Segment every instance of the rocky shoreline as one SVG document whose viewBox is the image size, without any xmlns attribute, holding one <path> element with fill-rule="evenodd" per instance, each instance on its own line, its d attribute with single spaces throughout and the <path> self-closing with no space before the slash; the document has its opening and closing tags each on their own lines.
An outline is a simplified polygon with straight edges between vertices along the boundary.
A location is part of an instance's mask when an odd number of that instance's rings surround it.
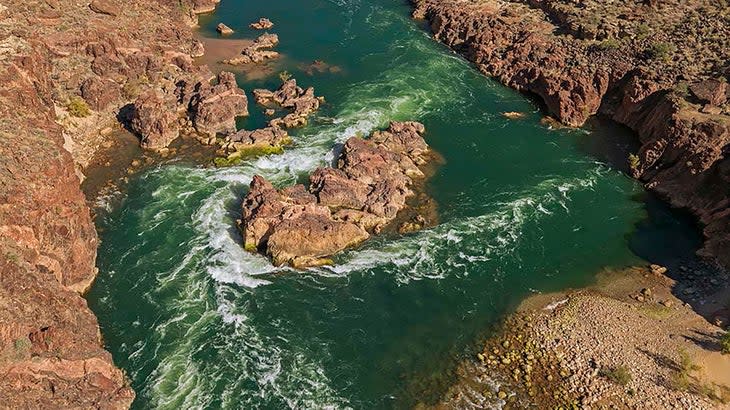
<svg viewBox="0 0 730 410">
<path fill-rule="evenodd" d="M 515 89 L 541 97 L 550 115 L 568 126 L 581 126 L 590 115 L 603 115 L 634 130 L 642 145 L 638 152 L 626 158 L 633 175 L 675 207 L 690 210 L 704 227 L 705 243 L 699 254 L 730 267 L 730 162 L 725 158 L 730 140 L 730 88 L 727 83 L 730 72 L 730 27 L 727 9 L 722 3 L 700 0 L 686 1 L 648 1 L 614 4 L 593 0 L 578 3 L 566 0 L 413 0 L 415 18 L 427 20 L 435 38 L 474 63 L 480 71 Z"/>
<path fill-rule="evenodd" d="M 436 405 L 422 404 L 418 408 L 456 409 L 501 408 L 700 408 L 704 409 L 725 408 L 730 399 L 730 356 L 722 354 L 720 342 L 724 332 L 718 327 L 709 323 L 690 306 L 673 295 L 677 282 L 668 278 L 660 267 L 637 267 L 619 271 L 607 271 L 599 273 L 597 284 L 583 289 L 528 297 L 504 322 L 501 331 L 484 343 L 473 359 L 464 361 L 457 371 L 458 380 Z"/>
</svg>

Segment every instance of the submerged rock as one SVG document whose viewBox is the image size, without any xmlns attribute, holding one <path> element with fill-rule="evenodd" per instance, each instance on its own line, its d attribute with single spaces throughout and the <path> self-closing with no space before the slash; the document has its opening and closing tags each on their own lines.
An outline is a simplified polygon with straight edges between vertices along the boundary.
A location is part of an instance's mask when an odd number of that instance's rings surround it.
<svg viewBox="0 0 730 410">
<path fill-rule="evenodd" d="M 417 166 L 426 163 L 429 149 L 422 137 L 424 126 L 415 122 L 393 122 L 386 131 L 375 131 L 368 140 L 352 136 L 345 144 L 336 168 L 319 168 L 311 174 L 309 188 L 297 185 L 280 190 L 275 189 L 271 183 L 259 176 L 254 177 L 250 189 L 243 202 L 240 226 L 244 239 L 244 247 L 251 251 L 258 251 L 271 257 L 275 265 L 289 264 L 295 267 L 313 266 L 329 262 L 328 257 L 347 248 L 361 243 L 393 221 L 398 213 L 406 207 L 406 200 L 414 194 L 411 188 L 415 179 L 425 175 Z M 415 230 L 427 223 L 424 219 L 420 225 L 410 227 Z"/>
</svg>

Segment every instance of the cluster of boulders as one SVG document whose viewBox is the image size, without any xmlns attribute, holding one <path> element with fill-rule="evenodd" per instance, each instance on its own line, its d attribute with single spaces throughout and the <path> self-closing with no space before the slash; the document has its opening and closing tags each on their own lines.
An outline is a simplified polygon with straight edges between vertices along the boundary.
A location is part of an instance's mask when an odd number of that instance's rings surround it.
<svg viewBox="0 0 730 410">
<path fill-rule="evenodd" d="M 392 122 L 387 130 L 374 132 L 368 140 L 353 136 L 346 141 L 335 168 L 319 168 L 311 174 L 309 187 L 300 184 L 278 190 L 261 176 L 254 176 L 250 189 L 243 202 L 240 226 L 244 239 L 244 247 L 250 251 L 257 251 L 271 257 L 275 265 L 289 264 L 295 267 L 315 266 L 329 263 L 329 256 L 367 240 L 372 233 L 378 233 L 395 220 L 398 213 L 406 207 L 406 200 L 413 195 L 412 187 L 416 179 L 425 177 L 419 166 L 426 165 L 429 148 L 422 136 L 425 130 L 422 124 L 415 122 Z"/>
<path fill-rule="evenodd" d="M 324 98 L 315 96 L 313 86 L 306 89 L 299 87 L 295 79 L 289 79 L 282 84 L 278 90 L 274 91 L 263 89 L 257 89 L 253 91 L 254 97 L 257 103 L 266 107 L 270 107 L 274 104 L 292 111 L 281 118 L 276 118 L 270 121 L 270 126 L 275 127 L 292 128 L 306 125 L 308 116 L 317 110 Z"/>
<path fill-rule="evenodd" d="M 254 90 L 254 96 L 257 103 L 267 108 L 266 113 L 271 116 L 277 111 L 270 107 L 274 105 L 291 110 L 285 116 L 270 120 L 268 126 L 254 130 L 241 130 L 237 132 L 230 133 L 219 141 L 220 148 L 218 154 L 227 161 L 218 161 L 219 164 L 228 164 L 238 160 L 245 155 L 275 153 L 281 151 L 282 147 L 291 143 L 292 139 L 285 129 L 301 126 L 307 124 L 307 117 L 319 108 L 322 97 L 315 97 L 314 88 L 310 87 L 305 90 L 298 86 L 295 79 L 291 79 L 284 82 L 277 91 L 272 91 L 261 89 Z"/>
<path fill-rule="evenodd" d="M 244 65 L 254 63 L 259 63 L 278 57 L 279 53 L 270 49 L 276 46 L 279 42 L 278 35 L 266 33 L 260 36 L 250 45 L 243 49 L 240 56 L 229 59 L 223 61 L 224 64 L 235 65 Z"/>
<path fill-rule="evenodd" d="M 162 149 L 179 136 L 182 130 L 192 131 L 213 138 L 219 133 L 225 134 L 236 132 L 235 117 L 248 115 L 248 102 L 244 91 L 237 86 L 234 73 L 222 72 L 217 76 L 217 83 L 213 85 L 206 79 L 190 80 L 179 80 L 173 98 L 157 89 L 150 89 L 142 93 L 134 102 L 130 128 L 140 136 L 143 148 Z"/>
</svg>

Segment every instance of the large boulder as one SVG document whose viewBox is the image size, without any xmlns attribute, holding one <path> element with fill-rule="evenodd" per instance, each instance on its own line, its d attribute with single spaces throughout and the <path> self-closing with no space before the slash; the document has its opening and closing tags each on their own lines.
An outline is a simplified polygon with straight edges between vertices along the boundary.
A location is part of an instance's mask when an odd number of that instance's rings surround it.
<svg viewBox="0 0 730 410">
<path fill-rule="evenodd" d="M 130 126 L 132 130 L 140 136 L 142 147 L 149 149 L 158 149 L 166 147 L 171 142 L 178 137 L 180 131 L 175 103 L 164 99 L 160 93 L 154 90 L 148 90 L 140 95 L 136 100 L 134 104 Z"/>
<path fill-rule="evenodd" d="M 689 89 L 695 97 L 703 103 L 715 106 L 721 106 L 727 101 L 729 92 L 727 82 L 719 79 L 708 79 L 703 81 L 697 82 L 691 85 Z"/>
<path fill-rule="evenodd" d="M 190 116 L 194 126 L 198 132 L 208 134 L 213 136 L 217 133 L 228 134 L 236 131 L 236 117 L 248 115 L 248 102 L 244 91 L 238 87 L 234 74 L 229 72 L 221 72 L 218 76 L 217 84 L 211 85 L 205 81 L 198 83 L 196 87 L 198 91 L 190 98 Z"/>
<path fill-rule="evenodd" d="M 121 94 L 119 85 L 112 81 L 103 79 L 97 76 L 92 76 L 85 80 L 82 84 L 80 89 L 82 97 L 89 105 L 92 109 L 99 111 L 106 109 L 111 103 L 121 99 Z"/>
<path fill-rule="evenodd" d="M 219 23 L 216 28 L 217 32 L 221 34 L 222 35 L 229 35 L 234 33 L 234 30 L 230 28 L 230 27 L 223 23 Z"/>
</svg>

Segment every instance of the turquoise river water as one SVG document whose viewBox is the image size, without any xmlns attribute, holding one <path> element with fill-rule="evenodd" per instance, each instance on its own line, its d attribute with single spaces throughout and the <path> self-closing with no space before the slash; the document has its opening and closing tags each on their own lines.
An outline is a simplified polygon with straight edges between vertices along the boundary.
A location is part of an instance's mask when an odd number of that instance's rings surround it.
<svg viewBox="0 0 730 410">
<path fill-rule="evenodd" d="M 270 77 L 249 80 L 241 73 L 239 83 L 245 89 L 279 86 L 278 71 L 287 70 L 304 86 L 312 85 L 328 101 L 308 126 L 294 133 L 295 144 L 283 154 L 254 159 L 234 167 L 219 169 L 178 161 L 155 167 L 132 177 L 122 199 L 97 221 L 102 239 L 98 257 L 99 277 L 88 297 L 116 363 L 126 371 L 137 394 L 134 408 L 187 409 L 191 408 L 298 409 L 331 408 L 408 408 L 418 402 L 434 402 L 452 380 L 453 370 L 515 305 L 528 294 L 587 285 L 599 269 L 656 261 L 661 263 L 691 251 L 698 239 L 691 225 L 661 206 L 620 170 L 632 148 L 630 135 L 618 127 L 597 122 L 581 130 L 553 130 L 540 123 L 541 111 L 535 102 L 480 75 L 469 64 L 433 41 L 425 28 L 409 18 L 409 5 L 399 0 L 280 0 L 276 1 L 224 0 L 215 15 L 203 17 L 201 34 L 215 37 L 214 26 L 222 21 L 236 30 L 235 39 L 256 36 L 247 24 L 265 15 L 273 20 L 283 56 Z M 333 159 L 333 147 L 348 137 L 386 126 L 389 120 L 419 120 L 427 126 L 426 141 L 446 159 L 427 187 L 439 205 L 440 225 L 411 235 L 381 237 L 336 257 L 334 266 L 302 271 L 275 268 L 263 257 L 245 252 L 235 225 L 241 200 L 253 175 L 262 174 L 280 186 L 306 180 L 307 173 Z M 304 66 L 317 58 L 339 69 L 308 75 Z M 251 104 L 252 115 L 239 124 L 251 128 L 264 123 L 259 107 Z M 525 112 L 526 118 L 513 121 L 500 115 L 506 111 Z"/>
</svg>

